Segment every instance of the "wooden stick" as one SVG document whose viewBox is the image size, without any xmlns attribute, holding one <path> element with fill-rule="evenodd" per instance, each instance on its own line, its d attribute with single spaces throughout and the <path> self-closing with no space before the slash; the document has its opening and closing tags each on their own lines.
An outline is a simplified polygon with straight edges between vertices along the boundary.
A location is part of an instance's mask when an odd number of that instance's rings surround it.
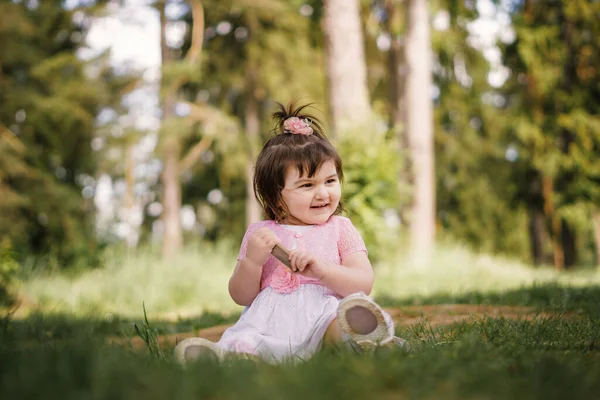
<svg viewBox="0 0 600 400">
<path fill-rule="evenodd" d="M 291 264 L 288 258 L 290 250 L 281 244 L 278 244 L 273 247 L 271 254 L 275 257 L 282 263 L 287 267 L 291 269 Z"/>
</svg>

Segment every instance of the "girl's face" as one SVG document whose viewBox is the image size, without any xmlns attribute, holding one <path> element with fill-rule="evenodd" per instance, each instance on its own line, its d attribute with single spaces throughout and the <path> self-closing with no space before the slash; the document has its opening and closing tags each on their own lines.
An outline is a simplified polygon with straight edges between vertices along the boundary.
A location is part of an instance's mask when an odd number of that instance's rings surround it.
<svg viewBox="0 0 600 400">
<path fill-rule="evenodd" d="M 325 223 L 338 207 L 341 195 L 341 187 L 334 161 L 330 160 L 323 163 L 312 178 L 309 178 L 306 173 L 301 177 L 297 168 L 293 166 L 289 167 L 286 171 L 285 178 L 285 186 L 282 190 L 282 197 L 287 207 L 288 214 L 282 222 L 287 224 L 298 225 L 316 225 Z"/>
</svg>

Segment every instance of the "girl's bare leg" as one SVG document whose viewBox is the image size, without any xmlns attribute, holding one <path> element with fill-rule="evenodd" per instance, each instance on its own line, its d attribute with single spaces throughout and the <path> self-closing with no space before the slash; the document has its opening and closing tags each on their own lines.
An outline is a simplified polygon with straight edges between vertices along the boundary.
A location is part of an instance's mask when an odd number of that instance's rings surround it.
<svg viewBox="0 0 600 400">
<path fill-rule="evenodd" d="M 323 345 L 327 347 L 336 345 L 342 342 L 342 331 L 336 317 L 330 324 L 327 329 L 325 333 L 323 341 Z"/>
</svg>

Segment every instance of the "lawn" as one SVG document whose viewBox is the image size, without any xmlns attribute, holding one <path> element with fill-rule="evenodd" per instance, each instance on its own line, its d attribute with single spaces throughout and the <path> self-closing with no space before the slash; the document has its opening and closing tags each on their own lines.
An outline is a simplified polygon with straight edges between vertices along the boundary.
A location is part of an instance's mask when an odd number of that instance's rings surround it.
<svg viewBox="0 0 600 400">
<path fill-rule="evenodd" d="M 110 259 L 105 268 L 73 278 L 63 276 L 33 277 L 22 283 L 21 294 L 27 300 L 25 309 L 4 319 L 0 327 L 0 399 L 101 399 L 292 398 L 389 399 L 393 398 L 596 399 L 600 390 L 600 290 L 598 271 L 590 270 L 558 275 L 550 269 L 534 269 L 513 261 L 471 253 L 464 249 L 452 247 L 439 250 L 428 267 L 412 268 L 399 256 L 376 266 L 377 283 L 375 295 L 384 306 L 400 308 L 426 304 L 475 304 L 529 306 L 539 314 L 531 320 L 475 316 L 447 325 L 434 325 L 425 321 L 398 325 L 397 334 L 409 340 L 413 349 L 408 355 L 399 350 L 360 356 L 348 351 L 324 351 L 306 362 L 276 366 L 240 362 L 218 365 L 204 360 L 183 369 L 172 361 L 171 348 L 134 349 L 126 344 L 115 345 L 108 338 L 134 336 L 133 322 L 143 328 L 142 301 L 148 311 L 151 332 L 158 334 L 184 332 L 235 321 L 240 309 L 227 298 L 226 283 L 235 259 L 223 248 L 188 250 L 178 258 L 165 264 L 148 252 Z"/>
<path fill-rule="evenodd" d="M 146 250 L 124 254 L 107 254 L 104 267 L 75 277 L 63 275 L 44 276 L 32 274 L 19 287 L 26 305 L 18 313 L 23 315 L 36 310 L 43 313 L 64 313 L 80 317 L 91 316 L 108 320 L 119 317 L 141 318 L 143 302 L 150 317 L 176 321 L 208 313 L 216 313 L 226 316 L 238 314 L 243 310 L 230 299 L 227 289 L 228 280 L 235 264 L 236 251 L 225 243 L 214 247 L 188 248 L 177 256 L 164 261 L 154 251 Z M 428 265 L 417 268 L 401 255 L 391 255 L 374 266 L 376 276 L 373 296 L 380 299 L 384 298 L 405 304 L 416 304 L 442 297 L 449 300 L 474 293 L 483 293 L 489 295 L 532 286 L 553 284 L 578 288 L 600 284 L 600 271 L 594 268 L 559 274 L 549 267 L 535 268 L 509 259 L 475 254 L 460 246 L 442 246 L 432 257 Z"/>
</svg>

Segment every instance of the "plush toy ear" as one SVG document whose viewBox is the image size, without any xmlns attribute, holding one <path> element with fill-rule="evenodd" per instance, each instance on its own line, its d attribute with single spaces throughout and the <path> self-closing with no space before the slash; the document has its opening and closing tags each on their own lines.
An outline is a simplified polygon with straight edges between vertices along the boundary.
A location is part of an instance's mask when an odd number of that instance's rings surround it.
<svg viewBox="0 0 600 400">
<path fill-rule="evenodd" d="M 288 258 L 290 250 L 281 244 L 276 244 L 272 250 L 271 254 L 287 267 L 291 269 L 291 264 Z"/>
</svg>

